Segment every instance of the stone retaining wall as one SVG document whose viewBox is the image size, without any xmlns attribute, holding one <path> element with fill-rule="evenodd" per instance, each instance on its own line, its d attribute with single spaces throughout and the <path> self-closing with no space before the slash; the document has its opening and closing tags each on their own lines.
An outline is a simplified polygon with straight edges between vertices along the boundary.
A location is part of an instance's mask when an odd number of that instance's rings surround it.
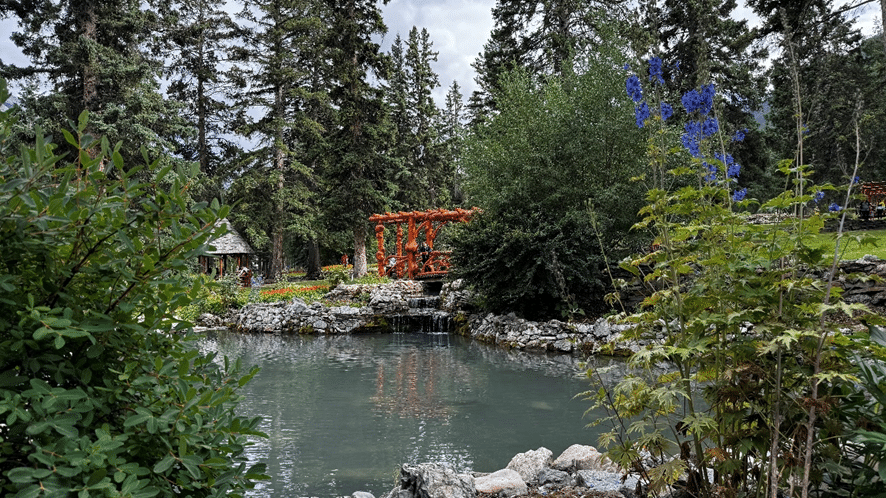
<svg viewBox="0 0 886 498">
<path fill-rule="evenodd" d="M 247 305 L 233 317 L 232 328 L 238 331 L 252 333 L 289 333 L 344 334 L 390 331 L 395 321 L 422 314 L 429 315 L 439 323 L 453 322 L 455 332 L 481 341 L 517 349 L 579 354 L 609 353 L 618 354 L 638 350 L 646 344 L 624 341 L 621 334 L 630 326 L 610 323 L 605 317 L 590 323 L 567 323 L 557 320 L 542 322 L 529 321 L 511 314 L 502 316 L 478 312 L 471 294 L 458 281 L 444 285 L 435 309 L 415 307 L 417 301 L 424 302 L 421 282 L 399 280 L 386 284 L 364 285 L 339 285 L 326 296 L 331 299 L 365 303 L 361 306 L 344 306 L 328 307 L 318 303 L 309 305 L 297 299 L 290 302 Z M 876 276 L 886 278 L 886 261 L 870 256 L 858 260 L 844 262 L 835 281 L 844 291 L 844 300 L 881 308 L 886 306 L 886 286 L 881 278 L 870 278 Z M 818 278 L 828 278 L 825 273 Z"/>
</svg>

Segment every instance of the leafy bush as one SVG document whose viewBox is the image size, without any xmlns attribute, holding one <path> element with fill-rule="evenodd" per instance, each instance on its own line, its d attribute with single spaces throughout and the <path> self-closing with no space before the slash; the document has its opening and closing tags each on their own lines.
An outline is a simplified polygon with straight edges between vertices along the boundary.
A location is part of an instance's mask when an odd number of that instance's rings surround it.
<svg viewBox="0 0 886 498">
<path fill-rule="evenodd" d="M 95 142 L 87 133 L 87 113 L 81 115 L 76 136 L 65 132 L 65 138 L 80 153 L 69 160 L 55 155 L 38 128 L 35 147 L 12 150 L 9 140 L 10 112 L 0 115 L 0 269 L 0 415 L 0 481 L 4 496 L 36 497 L 83 496 L 241 496 L 261 474 L 260 466 L 247 470 L 244 450 L 259 421 L 236 416 L 237 391 L 255 374 L 255 369 L 242 374 L 239 365 L 201 355 L 188 345 L 190 324 L 177 322 L 172 314 L 201 292 L 201 279 L 184 279 L 189 262 L 205 252 L 216 220 L 228 210 L 203 204 L 186 207 L 187 174 L 151 165 L 125 169 L 118 149 L 111 149 L 106 140 Z M 142 184 L 135 180 L 138 171 L 154 180 Z M 5 84 L 0 84 L 0 101 L 6 101 Z"/>
<path fill-rule="evenodd" d="M 326 285 L 314 285 L 305 287 L 283 287 L 275 289 L 260 290 L 259 302 L 273 302 L 289 300 L 296 297 L 307 302 L 311 302 L 317 300 L 330 290 L 330 286 Z"/>
<path fill-rule="evenodd" d="M 841 289 L 832 282 L 838 257 L 808 245 L 828 219 L 841 214 L 802 212 L 824 190 L 836 190 L 831 185 L 812 186 L 810 166 L 784 161 L 778 167 L 791 181 L 792 188 L 759 206 L 763 212 L 794 212 L 768 225 L 752 225 L 736 207 L 753 203 L 737 185 L 740 168 L 724 150 L 738 135 L 719 129 L 713 84 L 687 93 L 682 99 L 689 121 L 682 139 L 687 155 L 662 138 L 670 124 L 662 103 L 645 101 L 638 76 L 630 76 L 626 88 L 635 96 L 637 124 L 651 129 L 648 147 L 652 176 L 659 179 L 648 191 L 641 226 L 654 229 L 660 247 L 654 252 L 622 263 L 653 291 L 640 310 L 623 318 L 635 326 L 625 337 L 650 344 L 631 356 L 629 374 L 617 383 L 586 394 L 610 410 L 611 430 L 601 435 L 601 443 L 618 464 L 637 469 L 653 495 L 663 494 L 669 485 L 677 484 L 693 496 L 776 496 L 789 489 L 791 497 L 841 488 L 840 479 L 852 473 L 841 470 L 858 418 L 850 415 L 850 404 L 872 405 L 859 391 L 853 358 L 860 354 L 876 354 L 866 333 L 848 333 L 842 324 L 860 314 L 877 321 L 863 305 L 841 302 Z M 677 176 L 690 179 L 673 191 L 666 186 Z M 650 454 L 660 465 L 646 469 L 643 454 Z M 683 157 L 686 163 L 670 168 L 669 155 Z M 662 65 L 660 60 L 651 59 L 650 75 Z M 851 182 L 842 191 L 848 205 Z M 832 279 L 823 283 L 816 275 L 824 273 Z M 838 493 L 847 497 L 852 485 Z"/>
<path fill-rule="evenodd" d="M 333 288 L 342 283 L 348 282 L 350 279 L 350 272 L 349 268 L 341 265 L 334 265 L 323 268 L 323 277 L 330 285 Z"/>
<path fill-rule="evenodd" d="M 613 256 L 634 246 L 641 232 L 628 233 L 643 202 L 628 179 L 642 170 L 643 148 L 638 130 L 625 121 L 629 108 L 622 81 L 610 68 L 620 66 L 618 54 L 602 49 L 573 64 L 581 73 L 566 70 L 563 75 L 538 81 L 520 70 L 503 75 L 500 89 L 494 97 L 500 111 L 476 129 L 466 142 L 466 194 L 469 202 L 484 211 L 469 224 L 457 227 L 452 236 L 454 276 L 465 280 L 493 311 L 515 311 L 529 317 L 561 316 L 561 309 L 568 315 L 579 309 L 600 311 L 605 269 L 602 247 Z"/>
</svg>

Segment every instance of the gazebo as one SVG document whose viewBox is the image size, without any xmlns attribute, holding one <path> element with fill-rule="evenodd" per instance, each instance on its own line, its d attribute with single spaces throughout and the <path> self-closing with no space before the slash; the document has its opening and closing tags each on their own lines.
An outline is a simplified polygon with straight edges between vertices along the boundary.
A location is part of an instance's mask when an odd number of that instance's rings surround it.
<svg viewBox="0 0 886 498">
<path fill-rule="evenodd" d="M 202 271 L 207 274 L 215 270 L 219 278 L 236 272 L 241 268 L 249 268 L 251 258 L 255 253 L 249 245 L 233 227 L 231 223 L 226 218 L 218 221 L 216 226 L 227 226 L 227 233 L 210 243 L 214 248 L 207 251 L 208 255 L 199 258 Z"/>
</svg>

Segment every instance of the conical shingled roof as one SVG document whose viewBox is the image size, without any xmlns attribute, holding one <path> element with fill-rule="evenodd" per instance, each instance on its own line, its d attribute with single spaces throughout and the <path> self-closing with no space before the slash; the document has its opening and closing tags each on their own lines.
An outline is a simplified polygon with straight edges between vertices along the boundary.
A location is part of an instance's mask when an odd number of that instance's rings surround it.
<svg viewBox="0 0 886 498">
<path fill-rule="evenodd" d="M 226 225 L 228 233 L 209 243 L 217 249 L 207 251 L 208 254 L 215 255 L 238 254 L 255 254 L 249 245 L 239 234 L 233 227 L 233 226 L 226 218 L 218 221 L 217 226 Z"/>
</svg>

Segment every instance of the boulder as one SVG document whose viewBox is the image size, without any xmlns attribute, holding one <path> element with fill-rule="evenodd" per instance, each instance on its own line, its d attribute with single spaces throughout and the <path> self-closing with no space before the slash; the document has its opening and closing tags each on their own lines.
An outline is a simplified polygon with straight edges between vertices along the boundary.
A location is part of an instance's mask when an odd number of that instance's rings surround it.
<svg viewBox="0 0 886 498">
<path fill-rule="evenodd" d="M 477 478 L 473 481 L 477 492 L 510 497 L 523 496 L 529 493 L 528 487 L 524 481 L 516 471 L 509 469 L 503 469 L 486 476 Z"/>
<path fill-rule="evenodd" d="M 548 448 L 541 447 L 536 450 L 532 450 L 515 455 L 508 464 L 506 468 L 516 471 L 525 482 L 532 482 L 536 481 L 538 474 L 552 463 L 552 453 Z"/>
<path fill-rule="evenodd" d="M 566 472 L 548 468 L 544 468 L 537 475 L 537 480 L 540 485 L 553 485 L 557 487 L 567 486 L 571 483 L 572 477 Z"/>
<path fill-rule="evenodd" d="M 569 447 L 551 464 L 552 468 L 563 471 L 592 470 L 600 470 L 610 472 L 620 472 L 619 467 L 601 454 L 593 446 L 580 445 L 576 444 Z"/>
<path fill-rule="evenodd" d="M 376 497 L 372 494 L 367 492 L 359 491 L 355 491 L 357 492 L 352 493 L 351 498 L 374 498 Z"/>
<path fill-rule="evenodd" d="M 636 477 L 628 477 L 622 484 L 622 476 L 618 473 L 595 470 L 577 470 L 575 477 L 577 485 L 597 491 L 619 491 L 624 488 L 630 491 L 635 489 L 638 481 Z"/>
<path fill-rule="evenodd" d="M 400 475 L 400 485 L 388 494 L 386 498 L 475 498 L 476 494 L 473 477 L 468 474 L 458 474 L 450 467 L 440 464 L 426 463 L 415 465 L 402 465 Z"/>
</svg>

